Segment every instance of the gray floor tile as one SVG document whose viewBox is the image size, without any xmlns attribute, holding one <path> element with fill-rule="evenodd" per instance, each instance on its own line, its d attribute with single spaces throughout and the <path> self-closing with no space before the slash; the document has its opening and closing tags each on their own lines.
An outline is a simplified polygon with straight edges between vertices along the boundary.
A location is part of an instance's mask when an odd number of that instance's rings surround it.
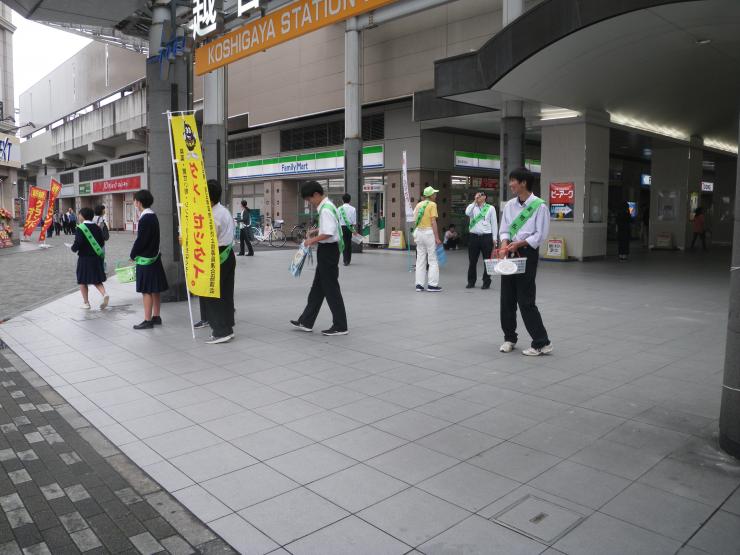
<svg viewBox="0 0 740 555">
<path fill-rule="evenodd" d="M 709 425 L 713 423 L 715 419 L 697 415 L 670 408 L 664 405 L 657 405 L 645 411 L 634 417 L 634 419 L 643 422 L 685 433 L 700 434 Z"/>
<path fill-rule="evenodd" d="M 316 443 L 268 460 L 267 465 L 301 484 L 306 484 L 342 470 L 356 464 L 355 460 L 348 457 L 321 444 Z"/>
<path fill-rule="evenodd" d="M 146 439 L 145 443 L 163 457 L 170 458 L 220 443 L 222 440 L 217 436 L 199 426 L 192 426 Z"/>
<path fill-rule="evenodd" d="M 369 424 L 407 410 L 403 407 L 374 397 L 370 397 L 333 409 L 338 413 L 363 423 Z"/>
<path fill-rule="evenodd" d="M 582 407 L 626 418 L 632 418 L 653 406 L 652 402 L 644 402 L 633 399 L 625 399 L 607 394 L 603 394 L 591 399 L 581 404 Z"/>
<path fill-rule="evenodd" d="M 407 553 L 410 547 L 362 520 L 354 516 L 350 516 L 286 546 L 295 555 L 344 555 L 350 553 L 354 555 L 399 555 Z"/>
<path fill-rule="evenodd" d="M 196 516 L 203 521 L 207 522 L 232 514 L 232 510 L 198 485 L 193 485 L 174 492 L 173 495 L 191 511 Z"/>
<path fill-rule="evenodd" d="M 274 552 L 279 547 L 276 543 L 254 527 L 237 514 L 232 514 L 208 523 L 210 527 L 241 554 L 246 555 L 261 555 Z"/>
<path fill-rule="evenodd" d="M 449 422 L 411 410 L 410 410 L 373 423 L 373 426 L 379 429 L 411 441 L 415 440 L 449 426 Z"/>
<path fill-rule="evenodd" d="M 366 464 L 410 484 L 415 484 L 457 464 L 458 460 L 447 456 L 414 443 L 410 443 L 368 460 Z"/>
<path fill-rule="evenodd" d="M 237 447 L 245 451 L 260 460 L 266 460 L 300 448 L 313 443 L 313 440 L 282 426 L 277 426 L 234 439 L 230 442 Z"/>
<path fill-rule="evenodd" d="M 512 555 L 537 555 L 545 550 L 546 546 L 489 520 L 474 515 L 423 544 L 419 548 L 422 552 L 431 555 L 450 555 L 454 553 L 464 553 L 468 555 L 485 555 L 497 553 Z"/>
<path fill-rule="evenodd" d="M 729 491 L 733 491 L 740 483 L 740 477 L 729 474 L 718 468 L 712 468 L 706 465 L 692 464 L 670 459 L 664 459 L 643 476 L 638 481 L 666 491 L 705 503 L 716 508 L 726 499 Z"/>
<path fill-rule="evenodd" d="M 481 453 L 502 442 L 502 440 L 466 427 L 454 425 L 417 440 L 417 443 L 434 450 L 459 459 L 464 460 Z"/>
<path fill-rule="evenodd" d="M 737 553 L 740 543 L 740 516 L 723 511 L 717 512 L 691 540 L 688 545 L 704 550 L 714 555 L 732 555 Z"/>
<path fill-rule="evenodd" d="M 626 419 L 616 416 L 578 407 L 571 407 L 564 411 L 547 420 L 548 424 L 581 433 L 594 436 L 602 436 L 625 422 Z"/>
<path fill-rule="evenodd" d="M 693 534 L 712 513 L 714 509 L 708 505 L 682 497 L 642 484 L 634 483 L 611 501 L 601 508 L 601 512 L 669 537 L 684 543 Z"/>
<path fill-rule="evenodd" d="M 415 409 L 419 412 L 433 416 L 454 423 L 458 422 L 484 412 L 490 408 L 485 405 L 468 400 L 459 399 L 452 396 L 448 396 L 420 406 Z"/>
<path fill-rule="evenodd" d="M 740 489 L 736 489 L 732 496 L 726 501 L 722 507 L 722 510 L 738 515 L 740 515 Z"/>
<path fill-rule="evenodd" d="M 470 516 L 469 512 L 459 508 L 440 499 L 415 488 L 411 488 L 360 512 L 358 516 L 384 531 L 410 545 L 417 546 L 446 530 Z"/>
<path fill-rule="evenodd" d="M 195 482 L 200 482 L 247 467 L 258 462 L 257 460 L 243 451 L 228 443 L 223 442 L 206 448 L 169 459 L 171 463 Z"/>
<path fill-rule="evenodd" d="M 255 409 L 254 412 L 272 421 L 282 424 L 321 412 L 326 410 L 319 406 L 299 398 L 292 398 L 273 404 Z"/>
<path fill-rule="evenodd" d="M 691 436 L 682 433 L 669 430 L 648 424 L 632 421 L 628 421 L 606 434 L 602 439 L 624 444 L 660 455 L 666 455 L 677 449 L 690 440 Z"/>
<path fill-rule="evenodd" d="M 572 501 L 592 508 L 597 509 L 616 496 L 629 485 L 630 481 L 569 461 L 563 461 L 529 482 L 533 487 L 544 490 Z"/>
<path fill-rule="evenodd" d="M 468 460 L 469 463 L 519 482 L 524 483 L 529 481 L 561 461 L 560 458 L 506 441 Z"/>
<path fill-rule="evenodd" d="M 262 463 L 201 483 L 202 487 L 232 509 L 236 511 L 281 494 L 297 487 L 297 483 L 282 475 Z"/>
<path fill-rule="evenodd" d="M 545 421 L 554 417 L 571 407 L 566 404 L 535 396 L 519 394 L 519 396 L 496 406 L 497 408 L 521 416 L 540 421 Z"/>
<path fill-rule="evenodd" d="M 492 473 L 472 465 L 462 463 L 417 484 L 417 487 L 468 510 L 475 513 L 520 486 L 519 482 Z"/>
<path fill-rule="evenodd" d="M 177 411 L 195 423 L 202 423 L 239 413 L 245 410 L 241 405 L 225 399 L 221 399 L 217 402 L 213 402 L 209 401 L 180 408 Z"/>
<path fill-rule="evenodd" d="M 363 464 L 359 464 L 310 484 L 308 488 L 350 512 L 354 513 L 395 494 L 409 487 L 405 483 Z"/>
<path fill-rule="evenodd" d="M 396 389 L 406 384 L 380 376 L 370 376 L 354 381 L 345 383 L 344 387 L 357 391 L 366 395 L 377 395 Z"/>
<path fill-rule="evenodd" d="M 359 461 L 364 461 L 371 458 L 396 448 L 406 443 L 406 440 L 382 431 L 370 426 L 364 426 L 359 428 L 323 441 L 323 443 L 331 448 L 355 459 Z"/>
<path fill-rule="evenodd" d="M 536 425 L 538 421 L 495 408 L 486 412 L 460 422 L 461 425 L 503 439 L 508 439 Z"/>
<path fill-rule="evenodd" d="M 304 488 L 300 488 L 240 511 L 239 515 L 281 545 L 285 544 L 312 533 L 348 515 L 346 511 Z"/>
<path fill-rule="evenodd" d="M 511 438 L 510 441 L 514 443 L 539 450 L 559 457 L 566 458 L 591 444 L 594 440 L 595 436 L 554 426 L 547 423 L 541 423 Z"/>
<path fill-rule="evenodd" d="M 636 448 L 605 440 L 597 440 L 569 458 L 569 460 L 629 479 L 634 480 L 638 478 L 661 460 L 662 456 Z"/>
<path fill-rule="evenodd" d="M 173 410 L 171 410 L 139 418 L 124 421 L 123 424 L 133 435 L 140 439 L 144 439 L 168 433 L 177 430 L 193 426 L 193 422 L 184 416 Z"/>
<path fill-rule="evenodd" d="M 301 398 L 309 402 L 313 403 L 326 409 L 331 409 L 353 402 L 360 400 L 367 397 L 365 394 L 342 386 L 334 386 L 301 396 Z"/>
<path fill-rule="evenodd" d="M 270 420 L 251 411 L 245 411 L 209 421 L 202 424 L 203 427 L 219 437 L 228 441 L 256 432 L 272 427 L 276 424 Z"/>
<path fill-rule="evenodd" d="M 287 427 L 316 441 L 321 441 L 344 433 L 351 430 L 361 427 L 361 423 L 336 413 L 328 412 L 324 412 L 310 416 L 288 423 Z"/>
<path fill-rule="evenodd" d="M 404 385 L 404 386 L 384 393 L 377 396 L 379 398 L 410 409 L 440 398 L 446 394 L 413 385 Z"/>
<path fill-rule="evenodd" d="M 555 544 L 555 548 L 570 555 L 622 555 L 631 554 L 672 555 L 677 551 L 681 544 L 664 536 L 656 534 L 603 514 L 595 513 L 587 519 Z"/>
<path fill-rule="evenodd" d="M 142 468 L 165 489 L 171 492 L 192 485 L 194 482 L 178 469 L 168 462 L 163 460 Z"/>
</svg>

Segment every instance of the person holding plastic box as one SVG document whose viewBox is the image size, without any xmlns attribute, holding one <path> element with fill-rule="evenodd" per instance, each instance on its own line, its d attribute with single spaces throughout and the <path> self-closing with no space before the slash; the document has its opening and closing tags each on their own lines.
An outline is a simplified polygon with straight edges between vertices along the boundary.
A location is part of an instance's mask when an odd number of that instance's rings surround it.
<svg viewBox="0 0 740 555">
<path fill-rule="evenodd" d="M 510 172 L 509 185 L 514 197 L 505 204 L 501 220 L 500 232 L 501 246 L 498 252 L 499 258 L 505 258 L 513 254 L 526 258 L 526 268 L 524 274 L 501 275 L 500 318 L 505 340 L 499 351 L 507 353 L 514 350 L 518 337 L 516 332 L 517 322 L 516 310 L 518 306 L 526 328 L 532 339 L 530 348 L 525 349 L 522 354 L 529 356 L 539 356 L 551 353 L 553 349 L 536 303 L 536 277 L 540 245 L 547 240 L 549 228 L 549 212 L 547 204 L 531 192 L 534 181 L 534 175 L 523 167 Z"/>
<path fill-rule="evenodd" d="M 479 256 L 482 255 L 484 261 L 491 258 L 498 234 L 498 227 L 496 211 L 487 201 L 487 194 L 484 190 L 476 194 L 472 203 L 466 208 L 465 213 L 470 219 L 469 226 L 468 252 L 469 256 L 469 264 L 466 289 L 474 288 L 477 278 L 477 268 Z M 491 278 L 484 264 L 482 289 L 489 289 L 491 284 Z"/>
<path fill-rule="evenodd" d="M 428 185 L 423 192 L 424 199 L 417 204 L 414 210 L 414 230 L 413 234 L 416 245 L 417 258 L 416 262 L 415 287 L 417 292 L 425 292 L 425 282 L 427 291 L 434 292 L 443 291 L 439 284 L 439 265 L 437 255 L 437 246 L 441 245 L 437 224 L 438 214 L 436 200 L 437 190 Z"/>
<path fill-rule="evenodd" d="M 345 247 L 343 254 L 343 262 L 344 266 L 350 265 L 352 256 L 352 236 L 357 224 L 356 209 L 350 205 L 351 196 L 346 193 L 342 197 L 343 205 L 338 208 L 338 213 L 340 217 L 341 230 Z"/>
<path fill-rule="evenodd" d="M 316 271 L 305 309 L 298 319 L 290 321 L 294 328 L 310 333 L 325 298 L 332 314 L 333 324 L 329 329 L 321 331 L 324 336 L 348 335 L 348 331 L 346 311 L 338 280 L 340 253 L 345 249 L 351 248 L 351 244 L 345 244 L 340 227 L 340 217 L 336 208 L 324 193 L 323 187 L 317 181 L 308 181 L 301 186 L 301 197 L 317 209 L 319 222 L 318 230 L 312 230 L 303 244 L 307 248 L 317 243 Z"/>
</svg>

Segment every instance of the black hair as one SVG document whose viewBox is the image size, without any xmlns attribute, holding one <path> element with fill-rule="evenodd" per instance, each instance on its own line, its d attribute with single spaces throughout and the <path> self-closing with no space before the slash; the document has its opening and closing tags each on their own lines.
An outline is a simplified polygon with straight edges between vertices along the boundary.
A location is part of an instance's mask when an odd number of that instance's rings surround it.
<svg viewBox="0 0 740 555">
<path fill-rule="evenodd" d="M 242 200 L 241 202 L 241 206 L 245 208 L 247 208 L 248 205 L 246 200 Z"/>
<path fill-rule="evenodd" d="M 479 194 L 485 196 L 487 199 L 487 192 L 485 190 L 481 190 L 480 189 Z"/>
<path fill-rule="evenodd" d="M 345 203 L 349 203 L 351 200 L 351 195 L 347 193 L 344 193 L 342 197 L 342 201 Z"/>
<path fill-rule="evenodd" d="M 700 207 L 697 207 L 695 211 L 695 215 L 699 215 L 703 214 L 704 210 L 703 207 L 699 206 Z"/>
<path fill-rule="evenodd" d="M 79 211 L 79 213 L 83 218 L 85 220 L 92 220 L 94 213 L 93 209 L 92 209 L 88 207 L 81 207 Z"/>
<path fill-rule="evenodd" d="M 303 199 L 307 199 L 311 197 L 317 193 L 323 196 L 324 190 L 322 186 L 316 181 L 309 181 L 304 183 L 301 187 L 301 196 Z"/>
<path fill-rule="evenodd" d="M 220 201 L 222 193 L 222 188 L 220 182 L 216 179 L 211 179 L 207 181 L 208 191 L 210 199 L 211 204 L 214 205 Z"/>
<path fill-rule="evenodd" d="M 102 216 L 105 210 L 105 206 L 101 204 L 95 206 L 94 211 L 95 216 Z"/>
<path fill-rule="evenodd" d="M 509 179 L 513 179 L 522 182 L 526 183 L 526 189 L 531 192 L 534 185 L 534 174 L 525 168 L 521 167 L 511 171 L 509 175 Z"/>
<path fill-rule="evenodd" d="M 150 191 L 145 189 L 137 191 L 134 195 L 134 200 L 140 202 L 144 208 L 150 208 L 154 202 L 154 198 Z"/>
<path fill-rule="evenodd" d="M 449 228 L 455 228 L 455 224 L 451 224 L 450 223 Z"/>
</svg>

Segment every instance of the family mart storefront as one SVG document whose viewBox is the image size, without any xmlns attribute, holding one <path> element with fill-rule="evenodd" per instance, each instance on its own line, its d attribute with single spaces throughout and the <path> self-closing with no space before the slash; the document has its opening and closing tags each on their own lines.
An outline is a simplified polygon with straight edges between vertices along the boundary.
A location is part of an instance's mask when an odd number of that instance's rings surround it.
<svg viewBox="0 0 740 555">
<path fill-rule="evenodd" d="M 251 210 L 257 210 L 263 222 L 282 220 L 287 233 L 298 223 L 308 223 L 314 216 L 309 205 L 300 198 L 300 184 L 308 180 L 315 180 L 322 184 L 333 202 L 340 206 L 345 187 L 343 175 L 344 165 L 344 150 L 338 149 L 280 155 L 269 158 L 254 158 L 229 161 L 228 175 L 232 201 L 231 212 L 237 214 L 241 209 L 241 201 L 246 200 Z M 362 204 L 358 218 L 370 243 L 385 244 L 385 184 L 386 180 L 384 144 L 375 144 L 363 147 L 363 182 Z M 357 207 L 357 201 L 353 198 L 352 204 Z"/>
</svg>

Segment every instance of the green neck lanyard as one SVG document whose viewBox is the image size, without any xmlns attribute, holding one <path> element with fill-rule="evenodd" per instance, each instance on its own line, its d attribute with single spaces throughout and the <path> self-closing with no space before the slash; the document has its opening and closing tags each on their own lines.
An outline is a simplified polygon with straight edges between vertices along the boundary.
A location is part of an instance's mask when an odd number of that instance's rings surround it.
<svg viewBox="0 0 740 555">
<path fill-rule="evenodd" d="M 350 228 L 352 224 L 351 225 L 349 221 L 343 206 L 338 209 L 338 210 L 342 217 L 343 222 L 344 220 L 344 225 L 349 228 Z"/>
<path fill-rule="evenodd" d="M 105 254 L 102 248 L 92 234 L 88 227 L 84 223 L 80 223 L 77 227 L 83 234 L 97 256 L 104 258 Z"/>
<path fill-rule="evenodd" d="M 339 227 L 340 222 L 337 210 L 331 202 L 325 202 L 319 209 L 319 216 L 323 210 L 328 208 L 333 214 Z M 343 252 L 345 247 L 344 242 L 343 235 L 340 228 L 337 231 L 339 248 L 340 252 Z"/>
<path fill-rule="evenodd" d="M 509 227 L 509 236 L 512 241 L 516 235 L 524 225 L 544 202 L 541 198 L 535 199 L 524 208 L 514 220 Z"/>
<path fill-rule="evenodd" d="M 151 265 L 159 258 L 160 254 L 159 253 L 154 257 L 150 257 L 152 258 L 141 256 L 137 256 L 134 261 L 136 265 L 145 266 Z"/>
<path fill-rule="evenodd" d="M 430 201 L 422 201 L 418 206 L 418 210 L 416 220 L 414 225 L 414 229 L 417 228 L 421 221 L 423 217 L 425 211 Z"/>
<path fill-rule="evenodd" d="M 229 244 L 224 250 L 219 253 L 220 264 L 223 265 L 228 258 L 233 249 L 233 244 Z"/>
<path fill-rule="evenodd" d="M 486 217 L 491 207 L 491 205 L 484 203 L 479 213 L 473 218 L 471 220 L 469 224 L 469 232 L 481 221 Z"/>
</svg>

